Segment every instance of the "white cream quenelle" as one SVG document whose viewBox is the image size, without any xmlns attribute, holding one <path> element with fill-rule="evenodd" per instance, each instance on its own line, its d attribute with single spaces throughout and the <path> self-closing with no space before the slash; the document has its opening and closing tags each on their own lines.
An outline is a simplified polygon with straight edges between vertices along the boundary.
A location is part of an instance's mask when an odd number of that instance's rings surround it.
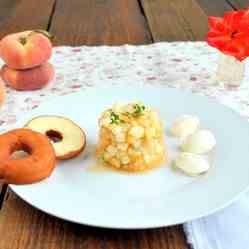
<svg viewBox="0 0 249 249">
<path fill-rule="evenodd" d="M 216 140 L 212 132 L 208 130 L 198 130 L 198 131 L 193 134 L 192 134 L 186 138 L 180 147 L 183 152 L 187 152 L 199 154 L 204 154 L 209 152 L 213 149 L 216 144 Z"/>
<path fill-rule="evenodd" d="M 207 160 L 202 157 L 202 156 L 195 154 L 191 153 L 187 153 L 183 152 L 184 153 L 180 153 L 178 157 L 173 161 L 173 166 L 179 169 L 189 176 L 197 176 L 206 172 L 209 170 L 210 166 Z"/>
<path fill-rule="evenodd" d="M 169 134 L 176 137 L 183 138 L 188 136 L 191 134 L 192 134 L 198 129 L 200 122 L 198 117 L 189 115 L 183 115 L 181 116 L 175 120 L 169 130 Z"/>
</svg>

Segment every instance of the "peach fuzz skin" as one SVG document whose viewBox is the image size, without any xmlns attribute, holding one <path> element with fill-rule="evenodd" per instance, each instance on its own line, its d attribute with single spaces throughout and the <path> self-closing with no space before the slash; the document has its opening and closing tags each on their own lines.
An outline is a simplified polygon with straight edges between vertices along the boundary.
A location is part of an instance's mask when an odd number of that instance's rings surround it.
<svg viewBox="0 0 249 249">
<path fill-rule="evenodd" d="M 2 106 L 5 100 L 5 97 L 6 93 L 4 84 L 2 80 L 0 78 L 0 108 Z"/>
<path fill-rule="evenodd" d="M 40 66 L 36 67 L 32 69 L 22 70 L 15 70 L 10 68 L 6 65 L 3 66 L 1 70 L 1 75 L 4 81 L 11 87 L 17 90 L 23 91 L 34 90 L 40 89 L 47 85 L 53 78 L 54 76 L 54 70 L 53 66 L 49 63 L 45 63 Z"/>
<path fill-rule="evenodd" d="M 1 57 L 8 66 L 13 69 L 26 69 L 35 67 L 47 61 L 51 57 L 52 51 L 52 44 L 50 40 L 43 34 L 30 31 L 25 31 L 19 33 L 11 34 L 6 36 L 1 40 L 0 53 Z M 21 43 L 22 38 L 26 38 L 25 44 Z"/>
</svg>

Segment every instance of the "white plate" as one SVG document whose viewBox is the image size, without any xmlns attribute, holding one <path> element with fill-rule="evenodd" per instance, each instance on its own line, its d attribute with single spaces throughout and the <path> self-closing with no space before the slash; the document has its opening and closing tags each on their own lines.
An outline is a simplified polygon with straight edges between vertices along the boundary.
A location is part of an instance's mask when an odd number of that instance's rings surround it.
<svg viewBox="0 0 249 249">
<path fill-rule="evenodd" d="M 85 129 L 87 136 L 87 148 L 78 158 L 58 163 L 57 167 L 51 177 L 37 184 L 20 186 L 11 186 L 15 193 L 36 208 L 63 219 L 79 223 L 102 227 L 131 229 L 140 228 L 151 228 L 171 225 L 184 222 L 210 214 L 229 204 L 248 188 L 249 182 L 249 127 L 248 123 L 228 108 L 213 102 L 204 97 L 194 95 L 190 93 L 163 87 L 113 87 L 107 88 L 92 89 L 82 92 L 58 98 L 44 104 L 30 113 L 17 123 L 17 127 L 22 127 L 28 120 L 37 115 L 50 114 L 62 115 L 72 119 Z M 94 170 L 94 144 L 96 144 L 98 131 L 97 120 L 101 112 L 112 105 L 116 101 L 133 101 L 142 100 L 145 104 L 158 108 L 165 125 L 165 131 L 174 118 L 182 114 L 191 114 L 199 116 L 204 126 L 212 130 L 217 140 L 217 144 L 213 159 L 213 167 L 206 175 L 195 178 L 185 176 L 179 172 L 173 171 L 169 165 L 141 174 L 127 174 L 108 169 Z M 176 146 L 176 141 L 167 138 L 167 143 L 171 150 Z"/>
</svg>

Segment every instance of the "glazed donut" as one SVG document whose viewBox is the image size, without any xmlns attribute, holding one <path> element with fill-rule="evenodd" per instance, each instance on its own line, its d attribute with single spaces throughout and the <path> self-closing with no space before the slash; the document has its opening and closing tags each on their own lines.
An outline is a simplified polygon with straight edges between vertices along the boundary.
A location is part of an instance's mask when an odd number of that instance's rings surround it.
<svg viewBox="0 0 249 249">
<path fill-rule="evenodd" d="M 0 179 L 7 183 L 14 184 L 28 184 L 32 183 L 37 182 L 48 177 L 52 172 L 55 166 L 56 161 L 55 154 L 54 150 L 52 145 L 47 137 L 37 132 L 27 129 L 22 128 L 20 129 L 16 129 L 0 135 Z M 29 155 L 23 158 L 17 159 L 11 159 L 11 155 L 15 152 L 21 150 L 27 152 Z"/>
<path fill-rule="evenodd" d="M 76 124 L 71 120 L 65 117 L 48 115 L 46 116 L 39 116 L 34 118 L 25 125 L 25 127 L 30 129 L 41 133 L 49 137 L 55 150 L 56 158 L 60 160 L 70 159 L 77 156 L 84 150 L 86 143 L 86 137 L 84 131 Z"/>
</svg>

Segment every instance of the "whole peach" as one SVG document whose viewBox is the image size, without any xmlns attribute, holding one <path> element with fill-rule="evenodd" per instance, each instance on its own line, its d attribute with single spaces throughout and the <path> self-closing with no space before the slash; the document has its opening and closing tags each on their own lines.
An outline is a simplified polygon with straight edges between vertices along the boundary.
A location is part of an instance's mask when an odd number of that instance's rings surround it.
<svg viewBox="0 0 249 249">
<path fill-rule="evenodd" d="M 41 31 L 25 31 L 19 33 L 11 34 L 6 36 L 1 40 L 0 53 L 1 57 L 8 66 L 13 69 L 25 69 L 32 68 L 41 64 L 47 61 L 51 57 L 52 51 L 52 44 L 49 38 L 44 34 L 49 34 Z"/>
<path fill-rule="evenodd" d="M 6 93 L 4 83 L 1 79 L 0 82 L 0 108 L 2 106 L 5 100 Z"/>
<path fill-rule="evenodd" d="M 7 65 L 4 65 L 1 70 L 1 75 L 4 81 L 11 87 L 17 90 L 23 91 L 26 90 L 35 90 L 40 89 L 47 85 L 49 81 L 53 80 L 54 74 L 54 69 L 52 65 L 50 63 L 46 62 L 40 66 L 31 69 L 21 70 L 17 70 L 9 68 Z"/>
</svg>

